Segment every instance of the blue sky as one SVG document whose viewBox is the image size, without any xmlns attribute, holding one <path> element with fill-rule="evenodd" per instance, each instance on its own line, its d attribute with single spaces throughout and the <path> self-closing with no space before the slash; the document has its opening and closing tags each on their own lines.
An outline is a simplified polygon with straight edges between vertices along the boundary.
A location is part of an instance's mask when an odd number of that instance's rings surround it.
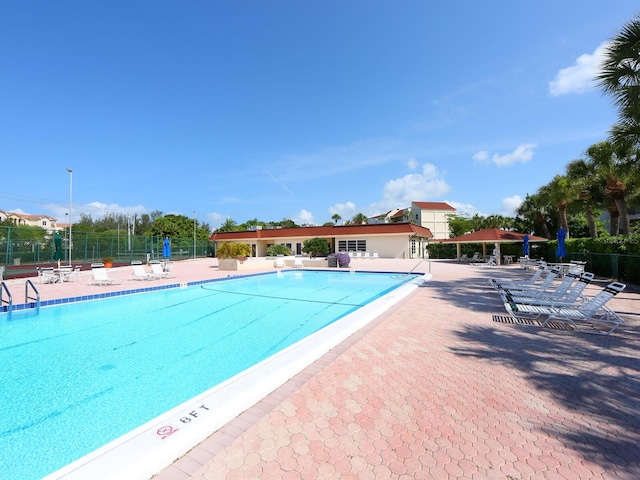
<svg viewBox="0 0 640 480">
<path fill-rule="evenodd" d="M 360 212 L 369 216 L 409 206 L 411 201 L 446 201 L 464 214 L 512 214 L 523 198 L 545 184 L 594 143 L 604 140 L 617 115 L 611 101 L 592 82 L 603 45 L 640 11 L 635 1 L 446 2 L 369 0 L 308 2 L 294 1 L 16 1 L 0 0 L 0 165 L 0 210 L 54 215 L 63 223 L 69 208 L 69 168 L 73 169 L 72 210 L 74 222 L 81 211 L 96 218 L 106 213 L 149 213 L 153 210 L 194 216 L 215 228 L 228 217 L 239 223 L 252 219 L 323 224 L 336 212 L 345 220 Z"/>
</svg>

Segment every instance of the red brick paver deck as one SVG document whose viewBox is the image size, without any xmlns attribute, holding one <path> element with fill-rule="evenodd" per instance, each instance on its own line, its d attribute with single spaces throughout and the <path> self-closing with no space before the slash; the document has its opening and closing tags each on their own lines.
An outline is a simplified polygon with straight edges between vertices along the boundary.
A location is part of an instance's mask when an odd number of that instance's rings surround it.
<svg viewBox="0 0 640 480">
<path fill-rule="evenodd" d="M 504 322 L 504 311 L 496 293 L 488 287 L 487 277 L 524 275 L 518 267 L 475 267 L 448 262 L 423 262 L 418 269 L 434 274 L 430 282 L 233 421 L 155 477 L 156 480 L 281 479 L 445 479 L 640 479 L 640 294 L 626 290 L 609 304 L 624 317 L 626 322 L 610 336 L 602 337 L 572 332 L 520 326 Z M 417 262 L 380 260 L 354 260 L 354 269 L 410 270 Z M 197 262 L 176 267 L 183 282 L 211 267 Z M 602 283 L 588 287 L 591 296 L 602 287 Z"/>
<path fill-rule="evenodd" d="M 523 275 L 517 267 L 477 268 L 445 262 L 431 262 L 433 279 L 415 294 L 343 344 L 154 478 L 161 480 L 261 479 L 266 478 L 299 479 L 337 478 L 346 479 L 424 479 L 457 478 L 482 479 L 640 479 L 640 294 L 625 292 L 610 305 L 625 316 L 626 323 L 608 337 L 519 326 L 499 322 L 504 313 L 497 294 L 488 288 L 487 277 L 499 275 Z M 354 268 L 373 268 L 371 263 L 354 261 Z M 591 295 L 602 286 L 590 288 Z"/>
</svg>

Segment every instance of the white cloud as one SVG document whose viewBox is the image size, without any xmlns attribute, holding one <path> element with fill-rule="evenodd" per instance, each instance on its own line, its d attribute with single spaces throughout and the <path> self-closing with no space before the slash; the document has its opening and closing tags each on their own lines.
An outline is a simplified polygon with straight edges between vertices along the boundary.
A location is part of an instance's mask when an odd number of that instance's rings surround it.
<svg viewBox="0 0 640 480">
<path fill-rule="evenodd" d="M 489 163 L 489 156 L 490 156 L 489 152 L 485 151 L 479 151 L 472 156 L 472 159 L 476 162 L 474 163 L 486 164 L 484 163 Z"/>
<path fill-rule="evenodd" d="M 414 158 L 410 158 L 407 163 L 407 165 L 408 169 L 412 171 L 417 170 L 419 166 L 419 162 Z"/>
<path fill-rule="evenodd" d="M 72 219 L 74 223 L 78 221 L 81 214 L 89 215 L 95 220 L 103 217 L 108 214 L 139 214 L 147 213 L 147 208 L 141 205 L 131 206 L 121 206 L 118 204 L 106 204 L 96 201 L 85 204 L 72 204 Z M 52 212 L 53 216 L 57 217 L 59 221 L 66 222 L 68 218 L 67 215 L 69 211 L 69 205 L 49 204 L 45 206 L 46 210 Z"/>
<path fill-rule="evenodd" d="M 422 174 L 410 174 L 400 178 L 388 181 L 383 188 L 382 199 L 376 203 L 369 206 L 369 215 L 379 214 L 395 208 L 405 208 L 409 206 L 412 201 L 434 199 L 440 197 L 450 191 L 450 187 L 444 179 L 444 174 L 438 170 L 436 166 L 426 162 L 422 167 Z"/>
<path fill-rule="evenodd" d="M 341 203 L 335 204 L 327 209 L 331 215 L 336 214 L 340 215 L 344 219 L 350 218 L 356 214 L 356 207 L 355 203 L 348 201 L 348 202 L 340 204 Z"/>
<path fill-rule="evenodd" d="M 584 54 L 578 57 L 573 65 L 560 70 L 549 84 L 549 92 L 551 96 L 556 96 L 573 93 L 583 93 L 591 89 L 595 86 L 595 78 L 599 70 L 607 48 L 609 44 L 608 42 L 602 42 L 595 50 L 592 54 Z"/>
<path fill-rule="evenodd" d="M 513 195 L 513 196 L 502 199 L 501 204 L 501 215 L 511 217 L 515 215 L 515 211 L 519 208 L 523 201 L 519 195 Z"/>
<path fill-rule="evenodd" d="M 534 144 L 524 144 L 519 146 L 511 153 L 503 155 L 494 154 L 491 162 L 500 167 L 509 166 L 515 163 L 526 163 L 532 159 L 534 154 L 533 149 L 537 146 Z"/>
<path fill-rule="evenodd" d="M 306 224 L 309 225 L 313 225 L 314 223 L 314 217 L 312 213 L 305 209 L 303 209 L 294 216 L 294 220 L 297 224 L 302 225 Z"/>
<path fill-rule="evenodd" d="M 510 166 L 515 163 L 525 163 L 531 160 L 534 154 L 533 150 L 536 146 L 535 144 L 530 143 L 526 144 L 523 144 L 517 147 L 513 152 L 502 155 L 496 154 L 491 155 L 490 152 L 484 151 L 479 151 L 472 156 L 472 158 L 476 164 L 489 164 L 491 163 L 500 167 Z"/>
<path fill-rule="evenodd" d="M 466 204 L 454 201 L 449 200 L 445 200 L 447 204 L 451 206 L 456 209 L 456 215 L 461 216 L 467 217 L 471 217 L 476 214 L 483 215 L 481 216 L 486 216 L 485 214 L 479 213 L 477 209 L 474 205 L 470 204 Z"/>
</svg>

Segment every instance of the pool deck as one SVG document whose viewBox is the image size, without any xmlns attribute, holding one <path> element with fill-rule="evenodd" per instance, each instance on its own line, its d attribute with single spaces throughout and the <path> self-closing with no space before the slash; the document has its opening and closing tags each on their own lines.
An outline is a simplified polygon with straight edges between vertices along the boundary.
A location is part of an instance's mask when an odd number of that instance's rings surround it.
<svg viewBox="0 0 640 480">
<path fill-rule="evenodd" d="M 626 322 L 608 337 L 562 330 L 514 325 L 507 320 L 499 295 L 488 286 L 488 277 L 515 278 L 530 275 L 517 266 L 475 267 L 450 261 L 422 261 L 415 270 L 433 274 L 430 281 L 189 452 L 152 478 L 156 480 L 281 479 L 419 479 L 461 478 L 470 479 L 640 479 L 640 293 L 630 287 L 607 304 L 622 315 Z M 37 286 L 43 300 L 118 290 L 228 276 L 236 272 L 219 272 L 216 259 L 175 262 L 176 278 L 146 282 L 128 280 L 130 268 L 111 269 L 110 275 L 121 280 L 120 286 L 88 286 L 86 273 L 77 282 Z M 353 270 L 407 271 L 419 264 L 417 260 L 352 260 Z M 16 302 L 22 301 L 24 280 L 8 281 Z M 587 295 L 595 294 L 607 283 L 601 280 L 587 287 Z"/>
</svg>

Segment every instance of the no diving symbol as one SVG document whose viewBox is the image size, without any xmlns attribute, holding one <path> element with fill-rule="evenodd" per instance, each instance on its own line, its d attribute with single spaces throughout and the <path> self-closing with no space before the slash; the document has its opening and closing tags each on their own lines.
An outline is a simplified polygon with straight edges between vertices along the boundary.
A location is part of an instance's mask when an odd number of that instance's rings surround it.
<svg viewBox="0 0 640 480">
<path fill-rule="evenodd" d="M 172 427 L 174 426 L 166 425 L 168 426 L 163 426 L 159 428 L 156 432 L 157 435 L 162 439 L 164 439 L 168 437 L 179 430 L 179 429 Z"/>
</svg>

